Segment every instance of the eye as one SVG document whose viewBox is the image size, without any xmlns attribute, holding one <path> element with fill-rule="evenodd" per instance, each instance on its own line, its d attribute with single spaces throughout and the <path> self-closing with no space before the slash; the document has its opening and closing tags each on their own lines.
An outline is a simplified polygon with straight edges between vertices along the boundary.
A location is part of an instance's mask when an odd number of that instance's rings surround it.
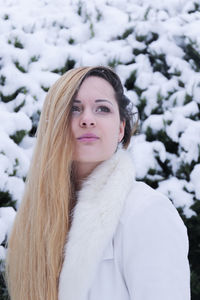
<svg viewBox="0 0 200 300">
<path fill-rule="evenodd" d="M 78 105 L 73 105 L 71 108 L 71 112 L 73 113 L 77 113 L 81 112 L 81 107 L 77 106 Z"/>
<path fill-rule="evenodd" d="M 99 106 L 98 108 L 97 106 L 96 112 L 110 113 L 108 112 L 110 112 L 110 108 L 106 106 Z"/>
</svg>

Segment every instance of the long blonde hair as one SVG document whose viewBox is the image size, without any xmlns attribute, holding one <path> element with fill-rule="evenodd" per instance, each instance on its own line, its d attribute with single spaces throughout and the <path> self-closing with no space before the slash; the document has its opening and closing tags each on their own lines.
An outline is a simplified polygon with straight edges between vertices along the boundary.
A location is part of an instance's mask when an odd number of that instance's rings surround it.
<svg viewBox="0 0 200 300">
<path fill-rule="evenodd" d="M 16 217 L 12 232 L 9 239 L 6 266 L 6 270 L 8 287 L 11 300 L 58 300 L 58 287 L 59 277 L 63 261 L 63 251 L 67 235 L 70 228 L 70 215 L 72 204 L 72 185 L 71 181 L 72 167 L 73 141 L 70 125 L 70 116 L 72 101 L 82 82 L 88 76 L 99 76 L 109 81 L 116 93 L 116 99 L 119 105 L 120 118 L 126 120 L 126 126 L 123 147 L 127 147 L 129 143 L 132 132 L 131 121 L 132 114 L 128 109 L 129 99 L 123 95 L 123 88 L 119 78 L 110 68 L 102 67 L 82 67 L 66 72 L 51 88 L 46 97 L 39 123 L 35 148 L 28 176 L 26 182 L 26 186 L 24 196 Z"/>
<path fill-rule="evenodd" d="M 69 220 L 71 193 L 71 187 L 70 178 L 73 147 L 73 141 L 70 128 L 70 112 L 72 99 L 82 79 L 90 68 L 83 67 L 69 71 L 60 78 L 51 88 L 47 94 L 41 115 L 38 129 L 35 148 L 26 184 L 24 196 L 16 217 L 10 238 L 9 237 L 6 265 L 7 280 L 9 293 L 12 300 L 57 300 L 58 290 L 58 282 L 63 260 L 63 249 L 69 229 Z"/>
</svg>

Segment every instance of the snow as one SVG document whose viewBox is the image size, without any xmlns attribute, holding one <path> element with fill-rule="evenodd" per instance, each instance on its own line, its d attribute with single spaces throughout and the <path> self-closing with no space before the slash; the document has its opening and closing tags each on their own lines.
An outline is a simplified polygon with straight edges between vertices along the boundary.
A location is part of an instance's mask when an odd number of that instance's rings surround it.
<svg viewBox="0 0 200 300">
<path fill-rule="evenodd" d="M 179 137 L 180 133 L 184 132 L 186 130 L 189 120 L 186 120 L 183 116 L 179 114 L 175 114 L 175 117 L 172 122 L 171 125 L 168 126 L 167 130 L 166 130 L 168 135 L 173 141 L 177 142 L 179 141 Z"/>
<path fill-rule="evenodd" d="M 17 146 L 12 139 L 10 139 L 8 135 L 0 129 L 0 146 L 1 160 L 2 164 L 0 166 L 0 173 L 1 177 L 0 184 L 0 190 L 4 190 L 9 191 L 13 194 L 13 198 L 16 200 L 20 200 L 22 195 L 24 186 L 23 181 L 20 177 L 24 178 L 27 174 L 30 162 L 30 158 L 28 156 L 21 147 Z M 1 156 L 5 156 L 4 160 Z M 17 177 L 13 177 L 15 173 Z"/>
<path fill-rule="evenodd" d="M 145 71 L 141 72 L 138 76 L 135 85 L 136 83 L 136 87 L 137 86 L 144 90 L 145 88 L 146 90 L 151 83 L 152 81 L 152 74 L 150 72 L 146 72 Z"/>
<path fill-rule="evenodd" d="M 200 197 L 200 186 L 199 182 L 200 174 L 200 164 L 199 164 L 195 165 L 195 166 L 192 172 L 191 173 L 191 181 L 194 186 L 194 189 L 196 197 L 198 200 Z"/>
<path fill-rule="evenodd" d="M 155 107 L 156 109 L 157 103 L 157 101 L 158 95 L 160 91 L 160 86 L 152 84 L 146 91 L 142 93 L 142 98 L 147 99 L 148 99 L 147 104 L 145 107 L 145 113 L 146 115 L 150 115 L 152 112 Z"/>
<path fill-rule="evenodd" d="M 180 114 L 181 115 L 185 117 L 188 117 L 193 116 L 199 113 L 199 109 L 197 103 L 193 102 L 191 102 L 183 106 L 175 107 L 172 109 L 172 112 L 176 115 Z"/>
<path fill-rule="evenodd" d="M 4 260 L 6 257 L 6 252 L 4 247 L 0 245 L 0 260 Z M 1 272 L 1 268 L 0 270 Z"/>
<path fill-rule="evenodd" d="M 139 112 L 144 102 L 143 120 L 141 123 L 140 134 L 133 137 L 129 147 L 135 165 L 137 179 L 158 182 L 158 190 L 170 197 L 176 207 L 182 207 L 186 217 L 190 218 L 194 213 L 190 207 L 195 199 L 200 200 L 200 162 L 200 124 L 199 115 L 200 93 L 200 74 L 193 60 L 187 58 L 186 49 L 189 43 L 199 54 L 200 50 L 199 28 L 200 24 L 200 12 L 188 13 L 195 8 L 195 1 L 181 0 L 126 0 L 90 0 L 86 1 L 74 0 L 0 0 L 0 158 L 0 191 L 8 191 L 13 200 L 17 200 L 16 209 L 20 204 L 24 189 L 24 180 L 27 174 L 35 142 L 35 136 L 29 134 L 33 124 L 36 127 L 47 90 L 60 76 L 61 70 L 65 64 L 74 61 L 74 66 L 89 65 L 112 65 L 125 85 L 131 74 L 135 76 L 132 85 L 134 89 L 125 88 L 125 92 Z M 16 212 L 10 207 L 1 207 L 0 212 L 0 244 L 9 232 Z M 148 141 L 146 134 L 149 128 L 155 136 L 164 131 L 168 142 L 158 140 Z M 13 140 L 13 136 L 22 131 L 26 134 L 18 144 Z M 187 178 L 183 178 L 179 175 L 181 168 L 191 168 Z M 162 168 L 162 164 L 169 168 L 171 173 L 166 178 Z M 0 245 L 0 258 L 5 258 L 5 248 Z M 169 150 L 171 142 L 173 148 Z M 178 147 L 177 154 L 174 148 Z"/>
<path fill-rule="evenodd" d="M 163 116 L 159 115 L 155 115 L 151 114 L 149 118 L 144 121 L 142 125 L 142 128 L 144 132 L 149 128 L 150 128 L 155 131 L 158 131 L 162 129 L 163 125 Z"/>
<path fill-rule="evenodd" d="M 160 157 L 161 161 L 165 161 L 166 157 L 166 153 L 164 145 L 160 142 L 158 141 L 150 142 L 146 142 L 145 139 L 144 135 L 140 135 L 140 136 L 133 138 L 130 148 L 130 152 L 132 153 L 133 157 L 134 165 L 136 169 L 136 177 L 140 179 L 140 178 L 144 178 L 145 176 L 148 172 L 148 170 L 153 169 L 159 168 L 158 165 L 156 158 L 154 157 L 154 153 L 155 153 Z"/>
<path fill-rule="evenodd" d="M 16 211 L 11 207 L 1 207 L 0 210 L 0 214 L 1 222 L 5 225 L 7 229 L 6 230 L 6 234 L 10 235 L 9 234 L 12 228 L 12 225 L 14 221 L 14 219 L 16 215 Z"/>
<path fill-rule="evenodd" d="M 0 229 L 1 227 L 0 234 L 0 243 L 2 243 L 4 241 L 6 233 L 6 227 L 3 221 L 0 219 Z"/>
<path fill-rule="evenodd" d="M 9 236 L 14 220 L 16 214 L 15 210 L 11 207 L 0 207 L 0 245 L 4 240 L 5 242 L 6 237 Z M 0 260 L 6 259 L 5 258 L 5 254 L 6 250 L 5 249 L 3 246 L 0 246 Z"/>
<path fill-rule="evenodd" d="M 200 121 L 198 122 L 191 121 L 190 124 L 191 125 L 187 127 L 183 133 L 180 138 L 180 146 L 186 151 L 186 155 L 184 155 L 184 161 L 188 163 L 191 163 L 193 160 L 197 162 L 199 157 L 199 154 L 200 150 L 198 142 L 200 141 Z"/>
<path fill-rule="evenodd" d="M 31 128 L 31 122 L 29 118 L 22 112 L 12 113 L 3 111 L 1 112 L 0 110 L 0 125 L 3 130 L 9 135 L 12 135 L 16 132 L 21 130 L 25 130 L 29 131 Z"/>
<path fill-rule="evenodd" d="M 173 203 L 174 203 L 176 207 L 180 207 L 183 208 L 187 217 L 190 217 L 196 214 L 191 210 L 190 207 L 193 203 L 193 198 L 191 194 L 183 190 L 185 189 L 183 189 L 186 185 L 187 187 L 187 182 L 183 180 L 178 180 L 177 178 L 173 177 L 168 180 L 163 181 L 165 182 L 161 182 L 160 181 L 158 190 L 162 193 L 166 194 L 170 199 L 173 199 Z"/>
</svg>

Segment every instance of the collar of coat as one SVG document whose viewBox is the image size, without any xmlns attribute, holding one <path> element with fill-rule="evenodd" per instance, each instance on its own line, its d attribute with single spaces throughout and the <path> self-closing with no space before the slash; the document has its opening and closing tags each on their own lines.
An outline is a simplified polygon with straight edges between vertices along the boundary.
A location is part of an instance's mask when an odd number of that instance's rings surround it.
<svg viewBox="0 0 200 300">
<path fill-rule="evenodd" d="M 134 177 L 133 163 L 127 150 L 120 149 L 108 160 L 100 164 L 92 173 L 84 183 L 81 190 L 78 195 L 78 200 L 73 215 L 73 222 L 65 245 L 64 260 L 60 276 L 59 285 L 59 300 L 78 300 L 87 298 L 88 291 L 91 286 L 93 280 L 104 251 L 109 242 L 112 238 L 115 232 L 126 199 L 133 183 Z"/>
</svg>

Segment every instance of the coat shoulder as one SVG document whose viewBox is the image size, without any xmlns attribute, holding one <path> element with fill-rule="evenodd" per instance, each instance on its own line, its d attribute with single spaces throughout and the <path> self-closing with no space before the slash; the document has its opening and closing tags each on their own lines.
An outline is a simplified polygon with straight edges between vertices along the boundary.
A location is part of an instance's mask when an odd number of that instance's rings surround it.
<svg viewBox="0 0 200 300">
<path fill-rule="evenodd" d="M 190 273 L 188 260 L 187 256 L 189 247 L 186 227 L 173 204 L 167 197 L 143 183 L 139 182 L 135 182 L 129 194 L 121 217 L 118 231 L 115 239 L 118 243 L 118 261 L 124 276 L 129 292 L 131 298 L 144 299 L 171 299 L 176 300 L 181 299 L 190 300 Z"/>
<path fill-rule="evenodd" d="M 127 222 L 131 223 L 136 221 L 141 222 L 144 218 L 152 216 L 152 219 L 158 215 L 163 216 L 164 219 L 172 220 L 179 228 L 179 229 L 185 233 L 186 229 L 182 220 L 177 210 L 171 201 L 163 194 L 152 188 L 143 182 L 135 181 L 126 200 L 124 208 L 120 220 L 121 225 L 128 223 Z"/>
<path fill-rule="evenodd" d="M 122 220 L 128 216 L 129 215 L 133 215 L 141 213 L 147 209 L 148 209 L 155 205 L 155 206 L 160 204 L 163 205 L 173 206 L 173 205 L 169 199 L 163 194 L 152 188 L 150 186 L 143 182 L 138 181 L 134 181 L 131 188 L 128 196 L 126 200 L 123 213 L 121 219 Z"/>
</svg>

